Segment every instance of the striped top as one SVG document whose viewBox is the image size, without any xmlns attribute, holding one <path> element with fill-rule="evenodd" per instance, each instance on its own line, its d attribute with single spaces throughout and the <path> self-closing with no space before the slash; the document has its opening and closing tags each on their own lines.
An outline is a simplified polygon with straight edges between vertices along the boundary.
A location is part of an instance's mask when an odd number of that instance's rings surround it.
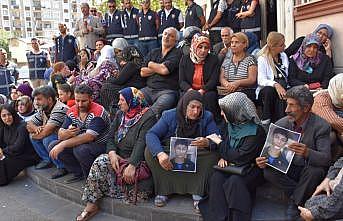
<svg viewBox="0 0 343 221">
<path fill-rule="evenodd" d="M 68 108 L 65 104 L 57 100 L 53 108 L 50 113 L 46 113 L 42 110 L 40 110 L 32 117 L 31 121 L 37 126 L 42 126 L 48 124 L 52 124 L 57 127 L 61 127 L 67 115 L 66 115 Z"/>
<path fill-rule="evenodd" d="M 222 67 L 224 70 L 224 77 L 227 81 L 232 82 L 237 81 L 235 80 L 240 80 L 248 78 L 248 71 L 249 67 L 254 65 L 257 66 L 257 62 L 255 57 L 247 54 L 246 58 L 245 56 L 241 61 L 239 61 L 237 67 L 232 60 L 233 58 L 233 56 L 232 55 L 231 60 L 229 60 L 223 63 Z"/>
<path fill-rule="evenodd" d="M 335 111 L 339 111 L 343 112 L 343 110 L 341 109 L 335 109 L 332 103 L 332 101 L 328 92 L 326 91 L 324 92 L 318 93 L 314 98 L 314 103 L 312 107 L 312 112 L 317 115 L 326 120 L 332 127 L 333 128 L 339 132 L 340 134 L 343 133 L 343 118 L 339 116 Z"/>
<path fill-rule="evenodd" d="M 108 136 L 110 129 L 110 122 L 109 115 L 104 108 L 104 107 L 94 102 L 92 102 L 88 111 L 88 114 L 85 120 L 83 122 L 79 117 L 79 113 L 75 105 L 67 111 L 67 117 L 64 122 L 62 128 L 68 129 L 70 125 L 75 124 L 80 130 L 80 134 L 84 133 L 88 133 L 95 136 L 96 138 L 94 142 L 100 144 L 106 144 Z"/>
</svg>

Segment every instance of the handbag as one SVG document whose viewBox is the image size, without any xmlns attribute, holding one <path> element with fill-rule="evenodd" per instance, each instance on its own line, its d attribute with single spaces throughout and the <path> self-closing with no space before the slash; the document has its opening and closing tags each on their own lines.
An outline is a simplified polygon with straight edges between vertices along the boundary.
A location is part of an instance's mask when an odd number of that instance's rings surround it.
<svg viewBox="0 0 343 221">
<path fill-rule="evenodd" d="M 137 201 L 138 185 L 138 181 L 142 180 L 147 179 L 151 176 L 151 172 L 145 161 L 141 161 L 136 168 L 135 174 L 134 189 L 134 200 L 133 204 L 136 205 Z M 126 167 L 130 164 L 127 159 L 119 159 L 119 169 L 117 173 L 116 171 L 116 184 L 124 188 L 124 191 L 127 196 L 127 190 L 125 187 L 126 185 L 130 185 L 126 183 L 123 178 L 123 174 Z"/>
<path fill-rule="evenodd" d="M 214 165 L 213 168 L 219 171 L 230 174 L 234 174 L 244 176 L 250 172 L 254 165 L 252 164 L 246 164 L 238 166 L 234 164 L 229 164 L 228 166 L 224 167 L 223 168 L 217 165 Z"/>
</svg>

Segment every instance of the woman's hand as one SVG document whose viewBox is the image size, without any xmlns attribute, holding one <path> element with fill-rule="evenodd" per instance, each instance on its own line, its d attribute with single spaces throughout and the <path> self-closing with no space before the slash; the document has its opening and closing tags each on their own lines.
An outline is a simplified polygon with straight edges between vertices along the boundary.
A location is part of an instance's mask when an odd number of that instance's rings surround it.
<svg viewBox="0 0 343 221">
<path fill-rule="evenodd" d="M 226 167 L 228 164 L 228 162 L 222 158 L 218 161 L 218 166 L 222 168 Z"/>
<path fill-rule="evenodd" d="M 1 148 L 0 149 L 0 160 L 3 156 L 3 152 Z"/>
<path fill-rule="evenodd" d="M 298 208 L 300 211 L 300 216 L 306 221 L 312 221 L 314 218 L 310 210 L 309 209 L 298 206 Z"/>
<path fill-rule="evenodd" d="M 199 137 L 195 138 L 195 140 L 191 142 L 191 145 L 196 146 L 199 148 L 205 148 L 209 146 L 209 140 L 207 138 L 203 137 Z"/>
<path fill-rule="evenodd" d="M 330 179 L 329 178 L 325 178 L 320 185 L 318 185 L 315 191 L 312 196 L 314 196 L 320 194 L 322 192 L 324 192 L 328 195 L 326 196 L 330 196 L 331 194 L 331 188 L 329 184 Z"/>
<path fill-rule="evenodd" d="M 115 152 L 116 151 L 110 151 L 108 155 L 109 155 L 110 162 L 112 166 L 113 169 L 117 172 L 119 169 L 119 159 L 120 159 L 122 158 L 118 156 Z"/>
<path fill-rule="evenodd" d="M 266 166 L 267 161 L 268 161 L 266 157 L 257 157 L 256 159 L 256 163 L 259 168 L 264 169 L 267 165 Z"/>
<path fill-rule="evenodd" d="M 123 176 L 123 178 L 125 182 L 125 183 L 129 184 L 133 184 L 135 181 L 135 174 L 136 170 L 135 166 L 134 166 L 130 164 L 124 169 Z"/>
<path fill-rule="evenodd" d="M 168 154 L 167 154 L 164 152 L 160 152 L 157 156 L 159 163 L 163 169 L 169 171 L 167 170 L 172 170 L 173 166 L 171 162 L 170 161 Z"/>
<path fill-rule="evenodd" d="M 279 83 L 275 83 L 274 86 L 277 92 L 279 97 L 281 100 L 285 100 L 286 98 L 286 91 Z"/>
</svg>

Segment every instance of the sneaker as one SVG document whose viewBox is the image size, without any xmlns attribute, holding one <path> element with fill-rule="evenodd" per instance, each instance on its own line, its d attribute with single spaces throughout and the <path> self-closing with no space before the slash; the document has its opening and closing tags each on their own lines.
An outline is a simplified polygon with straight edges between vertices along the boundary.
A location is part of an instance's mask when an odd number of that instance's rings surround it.
<svg viewBox="0 0 343 221">
<path fill-rule="evenodd" d="M 155 206 L 160 207 L 164 207 L 167 203 L 168 197 L 166 196 L 161 195 L 157 195 L 155 198 L 154 202 Z"/>
<path fill-rule="evenodd" d="M 64 168 L 60 168 L 58 169 L 51 175 L 51 179 L 56 179 L 64 176 L 69 173 L 68 172 L 65 168 Z"/>
<path fill-rule="evenodd" d="M 195 213 L 200 214 L 199 204 L 199 200 L 194 200 L 193 203 L 193 208 Z"/>
<path fill-rule="evenodd" d="M 42 161 L 39 162 L 35 167 L 36 170 L 44 169 L 52 167 L 52 163 L 51 162 L 42 160 Z"/>
<path fill-rule="evenodd" d="M 64 183 L 69 184 L 77 182 L 84 180 L 84 177 L 81 175 L 74 175 L 73 177 L 69 179 L 64 181 Z"/>
</svg>

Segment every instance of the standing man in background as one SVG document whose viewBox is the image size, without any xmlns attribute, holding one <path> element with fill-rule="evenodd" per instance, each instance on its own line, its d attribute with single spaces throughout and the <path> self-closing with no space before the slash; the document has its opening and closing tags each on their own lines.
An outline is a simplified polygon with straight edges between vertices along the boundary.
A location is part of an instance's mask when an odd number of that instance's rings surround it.
<svg viewBox="0 0 343 221">
<path fill-rule="evenodd" d="M 107 4 L 108 10 L 105 14 L 104 16 L 104 20 L 106 35 L 106 39 L 108 43 L 112 43 L 112 41 L 116 38 L 122 38 L 123 36 L 123 29 L 121 23 L 121 13 L 116 7 L 116 1 L 114 0 L 108 0 Z"/>
<path fill-rule="evenodd" d="M 60 34 L 55 40 L 56 49 L 55 50 L 55 63 L 61 61 L 66 62 L 69 60 L 76 62 L 76 58 L 78 53 L 78 48 L 76 39 L 73 35 L 67 34 L 67 28 L 66 24 L 62 23 L 61 22 L 58 26 L 60 33 Z"/>
<path fill-rule="evenodd" d="M 93 51 L 95 50 L 95 43 L 98 38 L 103 34 L 104 34 L 104 28 L 102 27 L 100 18 L 92 15 L 90 13 L 90 9 L 88 3 L 82 3 L 81 5 L 81 9 L 83 16 L 83 18 L 79 19 L 76 24 L 74 35 L 80 38 L 80 48 L 87 48 Z"/>
<path fill-rule="evenodd" d="M 132 5 L 131 0 L 124 0 L 123 2 L 124 6 L 124 10 L 122 13 L 122 21 L 123 33 L 124 37 L 130 45 L 134 45 L 138 47 L 139 47 L 138 42 L 138 32 L 137 15 L 139 11 L 139 10 Z"/>
<path fill-rule="evenodd" d="M 45 84 L 44 77 L 44 73 L 46 69 L 50 67 L 50 57 L 48 53 L 48 52 L 41 50 L 39 46 L 40 46 L 39 40 L 36 38 L 32 38 L 31 41 L 31 45 L 33 50 L 27 53 L 26 55 L 28 63 L 29 71 L 29 77 L 33 87 L 36 88 L 40 86 Z"/>
<path fill-rule="evenodd" d="M 195 26 L 201 29 L 205 24 L 206 21 L 205 18 L 202 8 L 192 0 L 185 0 L 185 2 L 187 6 L 185 17 L 185 27 L 183 28 L 186 28 L 190 26 Z"/>
</svg>

